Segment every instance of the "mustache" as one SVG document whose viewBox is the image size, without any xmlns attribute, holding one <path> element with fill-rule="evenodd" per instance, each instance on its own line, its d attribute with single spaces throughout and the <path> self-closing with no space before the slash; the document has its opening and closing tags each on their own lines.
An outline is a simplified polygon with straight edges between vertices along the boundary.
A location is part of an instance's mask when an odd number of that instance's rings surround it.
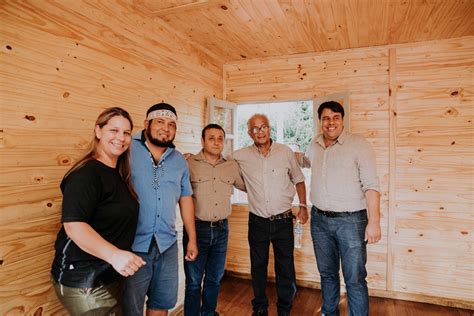
<svg viewBox="0 0 474 316">
<path fill-rule="evenodd" d="M 160 147 L 169 147 L 173 148 L 174 146 L 173 142 L 175 137 L 172 138 L 172 139 L 164 141 L 162 141 L 152 136 L 151 131 L 148 127 L 145 131 L 147 137 L 150 142 L 154 145 Z"/>
</svg>

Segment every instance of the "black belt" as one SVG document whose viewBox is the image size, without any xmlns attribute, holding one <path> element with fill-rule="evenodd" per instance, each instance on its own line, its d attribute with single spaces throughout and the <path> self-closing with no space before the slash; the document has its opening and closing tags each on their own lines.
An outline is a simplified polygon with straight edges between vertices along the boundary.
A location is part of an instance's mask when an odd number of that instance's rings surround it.
<svg viewBox="0 0 474 316">
<path fill-rule="evenodd" d="M 214 227 L 223 226 L 226 222 L 227 224 L 227 219 L 223 219 L 214 221 L 204 221 L 197 218 L 195 218 L 195 222 L 197 222 L 201 224 L 208 225 L 210 227 Z"/>
<path fill-rule="evenodd" d="M 345 217 L 355 215 L 366 211 L 366 209 L 358 210 L 359 211 L 347 212 L 348 211 L 342 212 L 326 211 L 318 209 L 317 207 L 313 206 L 313 207 L 316 211 L 324 216 L 329 217 Z"/>
<path fill-rule="evenodd" d="M 284 219 L 288 218 L 292 218 L 293 216 L 292 211 L 291 209 L 282 213 L 274 215 L 269 216 L 271 217 L 266 218 L 256 215 L 252 213 L 251 214 L 261 219 L 263 219 L 271 221 Z"/>
</svg>

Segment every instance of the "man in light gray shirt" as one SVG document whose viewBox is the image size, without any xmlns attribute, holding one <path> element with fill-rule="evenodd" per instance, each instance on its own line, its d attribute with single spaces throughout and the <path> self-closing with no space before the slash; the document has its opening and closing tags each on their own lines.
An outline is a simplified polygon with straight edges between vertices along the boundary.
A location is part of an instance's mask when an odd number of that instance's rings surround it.
<svg viewBox="0 0 474 316">
<path fill-rule="evenodd" d="M 339 315 L 340 284 L 339 269 L 341 263 L 348 296 L 349 315 L 368 315 L 368 291 L 366 279 L 367 274 L 366 267 L 367 256 L 366 243 L 376 243 L 381 239 L 380 216 L 380 190 L 376 172 L 375 153 L 368 141 L 362 137 L 345 131 L 343 123 L 344 109 L 338 102 L 330 101 L 319 105 L 318 114 L 323 132 L 313 140 L 305 158 L 305 167 L 311 165 L 311 186 L 310 199 L 313 205 L 311 212 L 311 232 L 319 273 L 320 271 L 323 302 L 322 315 Z"/>
<path fill-rule="evenodd" d="M 267 315 L 268 299 L 265 292 L 267 279 L 267 270 L 269 255 L 269 246 L 272 242 L 274 252 L 276 283 L 278 297 L 277 308 L 279 316 L 289 315 L 296 290 L 296 286 L 293 251 L 294 247 L 293 222 L 291 207 L 295 193 L 297 192 L 300 204 L 299 211 L 297 215 L 302 224 L 308 220 L 308 212 L 306 206 L 306 194 L 304 176 L 299 167 L 293 152 L 288 146 L 274 142 L 270 139 L 270 123 L 266 116 L 259 114 L 255 114 L 248 120 L 248 133 L 254 142 L 251 146 L 235 151 L 233 157 L 239 164 L 248 194 L 249 206 L 249 222 L 248 237 L 250 249 L 252 283 L 255 298 L 252 300 L 254 315 Z"/>
</svg>

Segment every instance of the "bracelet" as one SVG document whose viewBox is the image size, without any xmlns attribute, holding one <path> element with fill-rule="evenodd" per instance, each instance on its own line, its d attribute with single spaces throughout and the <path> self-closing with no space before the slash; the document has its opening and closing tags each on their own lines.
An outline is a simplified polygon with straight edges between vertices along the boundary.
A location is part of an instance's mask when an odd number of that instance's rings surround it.
<svg viewBox="0 0 474 316">
<path fill-rule="evenodd" d="M 299 207 L 303 207 L 307 208 L 307 204 L 299 204 Z"/>
</svg>

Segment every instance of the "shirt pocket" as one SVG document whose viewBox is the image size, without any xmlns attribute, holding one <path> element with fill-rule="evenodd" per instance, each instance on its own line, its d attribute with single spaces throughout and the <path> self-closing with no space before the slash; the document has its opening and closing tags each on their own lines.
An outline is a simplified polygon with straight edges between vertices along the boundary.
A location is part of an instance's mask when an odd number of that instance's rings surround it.
<svg viewBox="0 0 474 316">
<path fill-rule="evenodd" d="M 233 178 L 227 175 L 222 175 L 219 177 L 219 181 L 215 182 L 218 187 L 216 189 L 219 193 L 223 195 L 230 196 L 232 193 L 232 191 L 234 180 Z"/>
<path fill-rule="evenodd" d="M 288 175 L 289 169 L 284 167 L 275 167 L 271 169 L 270 170 L 270 175 L 271 177 L 279 180 L 283 179 L 288 178 Z"/>
<path fill-rule="evenodd" d="M 267 182 L 268 180 L 269 187 L 272 191 L 279 194 L 281 192 L 286 192 L 287 190 L 288 185 L 290 182 L 288 173 L 290 169 L 283 167 L 274 167 L 269 170 L 268 175 Z"/>
<path fill-rule="evenodd" d="M 212 193 L 212 183 L 211 178 L 209 175 L 201 174 L 193 174 L 190 179 L 191 185 L 193 190 L 193 194 L 197 196 L 202 195 L 208 195 Z"/>
</svg>

